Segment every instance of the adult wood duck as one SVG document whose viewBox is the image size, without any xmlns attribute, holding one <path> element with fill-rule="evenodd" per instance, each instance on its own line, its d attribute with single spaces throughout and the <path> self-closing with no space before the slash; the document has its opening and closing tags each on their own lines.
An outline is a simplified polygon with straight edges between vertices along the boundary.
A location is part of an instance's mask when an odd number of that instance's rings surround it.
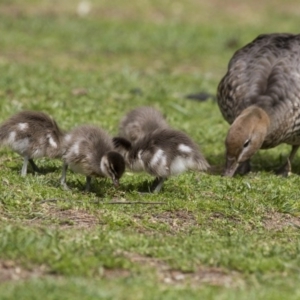
<svg viewBox="0 0 300 300">
<path fill-rule="evenodd" d="M 300 35 L 286 34 L 275 34 L 260 35 L 256 39 L 239 50 L 235 52 L 229 63 L 227 72 L 218 86 L 218 104 L 224 118 L 231 125 L 228 132 L 225 143 L 226 147 L 226 163 L 224 175 L 233 176 L 236 172 L 245 173 L 250 170 L 250 158 L 260 149 L 266 149 L 274 147 L 282 143 L 292 144 L 292 150 L 287 161 L 280 169 L 278 173 L 286 176 L 291 169 L 290 165 L 300 145 Z"/>
</svg>

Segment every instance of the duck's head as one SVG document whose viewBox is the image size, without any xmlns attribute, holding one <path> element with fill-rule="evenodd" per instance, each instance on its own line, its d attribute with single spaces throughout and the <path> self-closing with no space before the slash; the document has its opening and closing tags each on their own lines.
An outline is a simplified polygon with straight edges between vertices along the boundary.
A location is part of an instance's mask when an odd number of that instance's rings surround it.
<svg viewBox="0 0 300 300">
<path fill-rule="evenodd" d="M 261 147 L 264 141 L 267 134 L 270 123 L 270 119 L 266 112 L 262 109 L 256 106 L 250 106 L 241 113 L 235 120 L 231 126 L 228 132 L 225 143 L 226 147 L 226 164 L 224 174 L 224 176 L 232 177 L 240 164 L 246 161 L 252 157 Z"/>
<path fill-rule="evenodd" d="M 124 159 L 121 154 L 118 153 L 114 151 L 110 151 L 103 156 L 101 160 L 100 167 L 103 174 L 108 177 L 112 179 L 113 183 L 116 187 L 119 185 L 119 180 L 122 176 L 125 170 L 125 163 Z"/>
</svg>

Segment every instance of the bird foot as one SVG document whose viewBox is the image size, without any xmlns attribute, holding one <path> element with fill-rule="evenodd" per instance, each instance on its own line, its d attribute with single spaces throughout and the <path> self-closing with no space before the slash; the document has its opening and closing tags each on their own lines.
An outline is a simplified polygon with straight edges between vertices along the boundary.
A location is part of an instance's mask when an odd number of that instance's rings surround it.
<svg viewBox="0 0 300 300">
<path fill-rule="evenodd" d="M 31 166 L 34 173 L 43 173 L 40 169 L 34 162 L 32 159 L 29 159 L 29 162 Z"/>
<path fill-rule="evenodd" d="M 151 189 L 152 193 L 159 193 L 161 190 L 165 180 L 165 178 L 156 178 L 153 182 Z"/>
<path fill-rule="evenodd" d="M 62 180 L 60 181 L 62 188 L 66 191 L 70 191 L 70 189 L 64 180 Z"/>
<path fill-rule="evenodd" d="M 288 177 L 291 172 L 291 164 L 289 158 L 286 163 L 282 166 L 275 172 L 276 174 L 277 175 L 285 177 Z"/>
<path fill-rule="evenodd" d="M 138 193 L 142 195 L 143 195 L 159 193 L 161 191 L 163 184 L 166 179 L 164 178 L 154 178 L 156 179 L 152 182 L 151 187 L 148 187 L 148 191 L 144 191 Z"/>
</svg>

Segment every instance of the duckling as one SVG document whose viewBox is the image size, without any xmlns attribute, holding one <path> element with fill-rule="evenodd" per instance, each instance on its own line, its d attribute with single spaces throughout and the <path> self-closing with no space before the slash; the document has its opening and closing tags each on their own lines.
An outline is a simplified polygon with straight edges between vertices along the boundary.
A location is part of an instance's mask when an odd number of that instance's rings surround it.
<svg viewBox="0 0 300 300">
<path fill-rule="evenodd" d="M 144 106 L 145 107 L 140 107 L 133 110 L 128 113 L 124 116 L 119 125 L 119 136 L 127 139 L 132 143 L 136 143 L 144 138 L 148 134 L 159 128 L 161 129 L 165 128 L 169 128 L 168 124 L 163 116 L 159 111 L 152 107 Z"/>
<path fill-rule="evenodd" d="M 161 189 L 165 180 L 170 176 L 180 174 L 188 170 L 206 171 L 209 167 L 208 163 L 200 152 L 197 145 L 183 132 L 175 130 L 168 128 L 170 129 L 158 129 L 151 133 L 145 136 L 135 144 L 122 137 L 115 137 L 113 140 L 115 146 L 117 150 L 125 151 L 124 155 L 126 164 L 132 171 L 145 171 L 156 177 L 152 190 L 154 193 L 158 193 Z"/>
<path fill-rule="evenodd" d="M 61 158 L 61 145 L 64 134 L 53 118 L 42 112 L 34 111 L 23 111 L 14 115 L 0 125 L 0 145 L 7 146 L 24 158 L 24 160 L 21 172 L 21 176 L 26 176 L 28 163 L 29 162 L 35 172 L 39 172 L 39 169 L 34 162 L 33 159 L 42 157 L 57 158 Z"/>
<path fill-rule="evenodd" d="M 233 176 L 236 172 L 247 173 L 250 169 L 250 158 L 260 149 L 272 148 L 282 143 L 292 144 L 292 150 L 287 161 L 279 170 L 278 174 L 287 175 L 290 171 L 290 165 L 300 145 L 300 85 L 299 81 L 300 75 L 300 35 L 286 34 L 275 34 L 260 35 L 252 42 L 235 52 L 229 63 L 227 72 L 219 84 L 218 89 L 218 104 L 222 114 L 226 121 L 231 124 L 225 141 L 226 151 L 226 163 L 224 175 Z"/>
<path fill-rule="evenodd" d="M 83 125 L 74 129 L 67 134 L 66 134 L 63 145 L 63 155 L 62 157 L 64 162 L 62 171 L 61 184 L 67 191 L 68 187 L 66 181 L 66 174 L 68 166 L 75 172 L 80 173 L 86 176 L 86 191 L 90 190 L 91 177 L 106 177 L 111 178 L 115 186 L 119 186 L 119 181 L 125 170 L 125 162 L 123 157 L 114 150 L 114 146 L 111 137 L 102 129 L 92 125 Z"/>
</svg>

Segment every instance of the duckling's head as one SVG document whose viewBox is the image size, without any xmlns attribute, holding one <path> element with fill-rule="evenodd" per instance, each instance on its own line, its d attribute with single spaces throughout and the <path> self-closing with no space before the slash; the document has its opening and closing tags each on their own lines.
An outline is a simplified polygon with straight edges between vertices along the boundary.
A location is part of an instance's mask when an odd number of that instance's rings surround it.
<svg viewBox="0 0 300 300">
<path fill-rule="evenodd" d="M 118 153 L 114 151 L 110 151 L 103 156 L 101 160 L 100 167 L 101 170 L 104 175 L 112 179 L 113 183 L 116 187 L 119 185 L 119 180 L 122 176 L 125 170 L 125 162 L 123 157 Z"/>
<path fill-rule="evenodd" d="M 262 109 L 256 106 L 250 106 L 241 113 L 235 120 L 231 126 L 228 132 L 225 143 L 226 147 L 226 164 L 224 174 L 226 176 L 232 177 L 240 164 L 246 161 L 252 157 L 261 147 L 264 141 L 267 134 L 270 123 L 270 119 L 266 112 Z"/>
</svg>

